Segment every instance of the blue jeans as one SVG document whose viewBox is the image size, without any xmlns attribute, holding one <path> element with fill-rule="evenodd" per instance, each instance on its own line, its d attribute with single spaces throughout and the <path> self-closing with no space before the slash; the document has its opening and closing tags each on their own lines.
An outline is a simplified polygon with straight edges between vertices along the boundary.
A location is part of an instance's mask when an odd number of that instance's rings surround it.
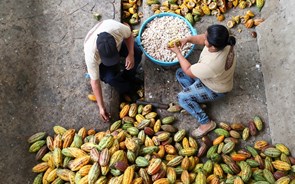
<svg viewBox="0 0 295 184">
<path fill-rule="evenodd" d="M 138 46 L 136 42 L 134 42 L 134 67 L 130 70 L 126 70 L 125 67 L 125 62 L 112 66 L 106 66 L 101 63 L 99 67 L 100 73 L 100 78 L 103 82 L 107 83 L 116 89 L 120 94 L 131 93 L 137 90 L 140 86 L 141 81 L 135 77 L 137 68 L 141 61 L 142 56 L 142 52 Z M 126 58 L 128 54 L 128 50 L 126 45 L 124 41 L 119 52 L 120 56 Z"/>
<path fill-rule="evenodd" d="M 177 97 L 179 102 L 179 105 L 183 108 L 194 117 L 195 117 L 200 124 L 205 124 L 209 122 L 209 118 L 207 115 L 200 106 L 199 103 L 203 103 L 217 100 L 218 99 L 225 96 L 225 94 L 223 93 L 216 93 L 211 90 L 202 83 L 200 79 L 196 78 L 191 78 L 185 74 L 181 68 L 179 68 L 176 72 L 176 77 L 183 89 L 178 95 Z"/>
</svg>

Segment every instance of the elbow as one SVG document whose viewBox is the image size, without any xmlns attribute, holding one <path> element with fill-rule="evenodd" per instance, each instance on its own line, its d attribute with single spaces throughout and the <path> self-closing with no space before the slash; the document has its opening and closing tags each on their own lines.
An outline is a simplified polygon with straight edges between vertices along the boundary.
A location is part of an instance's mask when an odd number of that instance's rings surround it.
<svg viewBox="0 0 295 184">
<path fill-rule="evenodd" d="M 186 75 L 190 76 L 189 70 L 188 69 L 184 69 L 186 70 L 183 70 Z"/>
<path fill-rule="evenodd" d="M 99 79 L 93 80 L 95 79 L 90 79 L 90 83 L 92 86 L 96 86 L 99 85 Z"/>
</svg>

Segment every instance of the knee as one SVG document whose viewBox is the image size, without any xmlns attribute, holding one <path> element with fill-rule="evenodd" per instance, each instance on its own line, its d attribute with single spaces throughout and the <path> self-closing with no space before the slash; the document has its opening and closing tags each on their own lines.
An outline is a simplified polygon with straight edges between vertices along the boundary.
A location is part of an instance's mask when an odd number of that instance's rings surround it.
<svg viewBox="0 0 295 184">
<path fill-rule="evenodd" d="M 176 71 L 176 75 L 178 75 L 182 73 L 183 73 L 183 72 L 182 68 L 178 68 Z"/>
<path fill-rule="evenodd" d="M 177 68 L 176 74 L 176 78 L 180 78 L 185 75 L 184 74 L 184 73 L 182 69 L 180 67 L 178 70 Z"/>
<path fill-rule="evenodd" d="M 125 94 L 131 91 L 130 90 L 128 87 L 126 87 L 124 88 L 116 86 L 113 86 L 118 93 L 121 94 Z"/>
<path fill-rule="evenodd" d="M 185 97 L 185 96 L 181 91 L 179 94 L 178 92 L 177 98 L 179 103 L 182 103 L 184 101 Z"/>
<path fill-rule="evenodd" d="M 136 55 L 135 53 L 134 59 L 136 60 L 134 60 L 137 65 L 141 62 L 142 58 L 142 54 L 137 53 Z"/>
<path fill-rule="evenodd" d="M 112 84 L 113 78 L 110 76 L 103 76 L 105 77 L 101 78 L 102 81 L 108 84 Z"/>
</svg>

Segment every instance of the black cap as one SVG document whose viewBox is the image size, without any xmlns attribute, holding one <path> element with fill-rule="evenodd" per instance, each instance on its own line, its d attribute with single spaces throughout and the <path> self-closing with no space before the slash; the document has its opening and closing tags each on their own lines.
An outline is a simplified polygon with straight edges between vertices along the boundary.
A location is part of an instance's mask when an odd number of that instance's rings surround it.
<svg viewBox="0 0 295 184">
<path fill-rule="evenodd" d="M 103 32 L 99 34 L 98 35 L 96 42 L 97 47 L 101 60 L 102 63 L 107 66 L 112 66 L 117 64 L 120 62 L 120 58 L 119 53 L 117 49 L 116 42 L 113 36 L 110 34 L 106 32 Z"/>
</svg>

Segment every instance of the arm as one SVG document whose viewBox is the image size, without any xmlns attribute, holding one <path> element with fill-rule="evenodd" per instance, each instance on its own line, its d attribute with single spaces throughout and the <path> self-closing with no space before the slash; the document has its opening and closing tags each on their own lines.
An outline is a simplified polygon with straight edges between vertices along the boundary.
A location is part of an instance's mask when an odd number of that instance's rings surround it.
<svg viewBox="0 0 295 184">
<path fill-rule="evenodd" d="M 182 47 L 188 42 L 193 44 L 204 45 L 205 45 L 205 34 L 199 34 L 201 35 L 189 36 L 180 40 L 181 42 L 181 47 Z"/>
<path fill-rule="evenodd" d="M 169 49 L 174 52 L 175 54 L 176 52 L 176 55 L 179 61 L 181 67 L 185 74 L 192 78 L 193 78 L 197 77 L 193 75 L 190 69 L 191 65 L 189 61 L 183 56 L 180 50 L 177 46 L 175 46 L 172 48 Z"/>
<path fill-rule="evenodd" d="M 92 89 L 97 101 L 97 104 L 99 108 L 100 114 L 102 118 L 105 122 L 108 122 L 110 117 L 109 113 L 106 110 L 103 99 L 102 90 L 101 86 L 100 81 L 99 79 L 95 80 L 90 79 L 92 80 L 90 81 Z"/>
<path fill-rule="evenodd" d="M 192 78 L 193 78 L 197 77 L 193 75 L 190 69 L 191 65 L 187 59 L 180 53 L 176 55 L 178 56 L 177 57 L 179 61 L 181 67 L 185 74 Z"/>
<path fill-rule="evenodd" d="M 128 56 L 126 57 L 126 61 L 125 66 L 127 70 L 129 70 L 133 68 L 134 66 L 134 39 L 132 34 L 131 33 L 130 37 L 129 37 L 126 39 L 123 40 L 125 41 L 128 51 Z"/>
<path fill-rule="evenodd" d="M 174 48 L 170 48 L 170 50 L 177 54 L 176 55 L 179 61 L 181 67 L 185 74 L 189 76 L 190 77 L 195 78 L 195 77 L 191 71 L 191 65 L 189 61 L 182 55 L 180 49 L 176 46 L 172 47 Z M 180 40 L 181 44 L 181 49 L 187 42 L 200 45 L 205 45 L 205 39 L 206 41 L 205 34 L 199 34 L 201 35 L 189 36 Z"/>
<path fill-rule="evenodd" d="M 128 56 L 126 58 L 125 66 L 127 70 L 129 70 L 133 68 L 134 66 L 134 38 L 132 34 L 131 33 L 129 37 L 124 39 L 125 42 L 128 50 Z M 130 26 L 126 23 L 123 24 L 129 27 L 130 30 Z"/>
</svg>

